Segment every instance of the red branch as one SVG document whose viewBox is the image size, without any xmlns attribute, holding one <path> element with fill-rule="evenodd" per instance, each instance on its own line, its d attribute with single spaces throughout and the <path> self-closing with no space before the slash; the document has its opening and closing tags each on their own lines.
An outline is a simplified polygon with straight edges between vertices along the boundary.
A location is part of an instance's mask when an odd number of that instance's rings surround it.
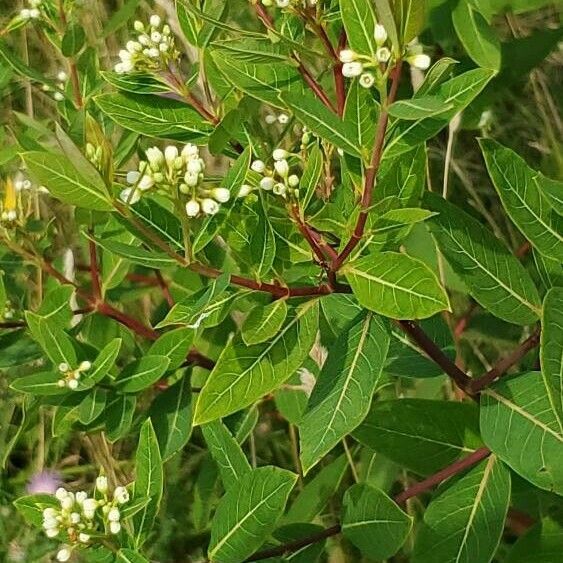
<svg viewBox="0 0 563 563">
<path fill-rule="evenodd" d="M 491 452 L 488 448 L 482 447 L 467 457 L 453 463 L 424 480 L 406 489 L 402 492 L 394 497 L 396 504 L 402 504 L 410 498 L 425 492 L 449 478 L 456 475 L 478 463 L 489 456 Z M 340 533 L 341 529 L 341 525 L 336 525 L 315 534 L 272 548 L 261 551 L 255 554 L 246 560 L 248 562 L 257 561 L 280 556 L 295 552 L 309 545 L 313 544 Z"/>
</svg>

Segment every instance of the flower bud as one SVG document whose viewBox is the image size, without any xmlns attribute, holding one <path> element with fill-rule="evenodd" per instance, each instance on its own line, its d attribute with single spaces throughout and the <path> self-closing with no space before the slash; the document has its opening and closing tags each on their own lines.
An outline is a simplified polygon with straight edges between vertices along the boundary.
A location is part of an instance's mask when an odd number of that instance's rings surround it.
<svg viewBox="0 0 563 563">
<path fill-rule="evenodd" d="M 339 58 L 342 63 L 349 63 L 353 62 L 356 58 L 357 57 L 356 53 L 352 50 L 347 49 L 345 50 L 340 51 Z"/>
<path fill-rule="evenodd" d="M 124 488 L 123 486 L 119 486 L 114 489 L 113 497 L 119 504 L 123 504 L 129 501 L 130 496 L 128 491 L 125 486 Z"/>
<path fill-rule="evenodd" d="M 238 193 L 237 197 L 242 198 L 247 196 L 252 192 L 252 188 L 251 186 L 247 184 L 243 184 L 240 189 Z"/>
<path fill-rule="evenodd" d="M 72 524 L 77 524 L 80 522 L 81 518 L 79 513 L 75 512 L 72 512 L 70 516 L 70 520 Z"/>
<path fill-rule="evenodd" d="M 66 562 L 70 559 L 71 555 L 71 550 L 67 547 L 63 547 L 57 552 L 56 557 L 57 561 L 61 562 L 62 563 Z"/>
<path fill-rule="evenodd" d="M 114 521 L 110 522 L 110 532 L 113 534 L 117 534 L 120 532 L 121 528 L 121 524 L 118 522 L 112 522 Z"/>
<path fill-rule="evenodd" d="M 144 30 L 144 25 L 141 21 L 137 20 L 134 23 L 134 28 L 137 32 L 142 33 L 144 33 L 145 29 Z"/>
<path fill-rule="evenodd" d="M 256 172 L 261 174 L 264 173 L 266 167 L 264 162 L 261 160 L 254 160 L 251 165 L 251 169 Z"/>
<path fill-rule="evenodd" d="M 143 175 L 139 181 L 138 184 L 138 188 L 141 190 L 147 190 L 154 186 L 154 180 L 151 176 L 147 175 Z"/>
<path fill-rule="evenodd" d="M 141 194 L 139 190 L 129 187 L 131 188 L 126 188 L 121 191 L 119 197 L 124 203 L 128 203 L 133 205 L 139 201 L 141 197 Z"/>
<path fill-rule="evenodd" d="M 391 51 L 386 47 L 381 47 L 377 49 L 376 53 L 376 57 L 378 61 L 382 63 L 386 63 L 390 60 L 391 56 Z"/>
<path fill-rule="evenodd" d="M 82 501 L 83 510 L 86 512 L 94 512 L 98 506 L 98 502 L 93 498 L 87 498 Z"/>
<path fill-rule="evenodd" d="M 91 367 L 92 366 L 91 362 L 86 360 L 87 361 L 82 361 L 79 365 L 79 371 L 88 371 Z"/>
<path fill-rule="evenodd" d="M 62 487 L 59 487 L 56 491 L 55 493 L 55 497 L 60 501 L 65 498 L 68 494 L 68 491 Z"/>
<path fill-rule="evenodd" d="M 277 117 L 274 115 L 269 114 L 265 116 L 265 122 L 270 125 L 274 124 L 277 120 Z"/>
<path fill-rule="evenodd" d="M 57 75 L 57 80 L 61 82 L 65 82 L 68 78 L 68 76 L 66 72 L 64 71 L 60 71 Z"/>
<path fill-rule="evenodd" d="M 84 491 L 80 491 L 76 493 L 75 498 L 77 504 L 82 505 L 83 503 L 87 498 L 87 493 Z"/>
<path fill-rule="evenodd" d="M 212 195 L 215 200 L 221 203 L 226 203 L 230 198 L 230 191 L 226 188 L 217 188 L 213 190 L 212 191 Z"/>
<path fill-rule="evenodd" d="M 281 177 L 286 178 L 289 172 L 289 165 L 286 159 L 282 160 L 279 160 L 274 163 L 274 167 L 276 171 Z"/>
<path fill-rule="evenodd" d="M 289 156 L 289 154 L 286 150 L 282 149 L 275 149 L 272 154 L 274 160 L 279 161 L 285 159 Z"/>
<path fill-rule="evenodd" d="M 299 177 L 297 175 L 293 174 L 294 175 L 289 176 L 288 180 L 288 184 L 289 186 L 294 188 L 298 186 L 300 181 Z"/>
<path fill-rule="evenodd" d="M 374 38 L 378 46 L 379 46 L 383 45 L 386 41 L 388 36 L 384 26 L 380 24 L 376 24 L 375 26 L 374 33 Z"/>
<path fill-rule="evenodd" d="M 70 369 L 68 364 L 64 362 L 63 362 L 59 364 L 58 368 L 60 372 L 64 373 L 69 371 L 69 369 Z"/>
<path fill-rule="evenodd" d="M 54 518 L 57 516 L 57 512 L 53 507 L 49 507 L 45 509 L 44 509 L 42 515 L 43 513 L 43 518 L 47 519 Z"/>
<path fill-rule="evenodd" d="M 266 191 L 270 191 L 274 188 L 275 181 L 273 178 L 269 177 L 264 177 L 260 182 L 260 188 Z"/>
<path fill-rule="evenodd" d="M 90 535 L 89 535 L 85 533 L 80 533 L 78 538 L 80 543 L 88 543 L 90 540 Z"/>
<path fill-rule="evenodd" d="M 199 181 L 199 174 L 190 172 L 186 172 L 185 176 L 184 177 L 185 182 L 188 187 L 194 187 L 198 185 Z"/>
<path fill-rule="evenodd" d="M 423 53 L 420 53 L 408 59 L 409 63 L 416 68 L 420 70 L 424 70 L 428 69 L 431 63 L 431 60 L 429 56 Z"/>
<path fill-rule="evenodd" d="M 202 172 L 203 170 L 201 159 L 193 159 L 188 161 L 186 168 L 188 172 L 194 174 L 198 174 Z"/>
<path fill-rule="evenodd" d="M 76 390 L 78 386 L 78 382 L 76 379 L 72 379 L 67 382 L 67 384 L 68 388 L 72 390 Z"/>
<path fill-rule="evenodd" d="M 343 76 L 350 78 L 356 77 L 360 75 L 363 71 L 363 66 L 361 62 L 351 62 L 343 64 L 342 71 Z"/>
<path fill-rule="evenodd" d="M 110 522 L 118 522 L 120 519 L 120 513 L 118 508 L 114 507 L 113 506 L 108 513 L 107 517 Z"/>
<path fill-rule="evenodd" d="M 201 205 L 202 210 L 205 214 L 212 215 L 216 214 L 219 210 L 219 206 L 217 202 L 210 198 L 206 198 L 202 200 Z"/>
<path fill-rule="evenodd" d="M 73 507 L 74 503 L 74 499 L 70 496 L 67 496 L 60 500 L 62 510 L 69 510 Z M 75 380 L 72 380 L 68 382 L 70 388 L 70 383 Z"/>
<path fill-rule="evenodd" d="M 187 203 L 185 207 L 187 216 L 190 217 L 195 217 L 199 214 L 200 210 L 200 206 L 198 202 L 194 199 L 193 199 L 188 202 Z"/>
<path fill-rule="evenodd" d="M 155 27 L 159 27 L 161 24 L 161 18 L 157 15 L 155 14 L 151 16 L 149 21 L 151 26 Z"/>
<path fill-rule="evenodd" d="M 273 192 L 275 195 L 279 195 L 285 197 L 286 195 L 287 190 L 286 186 L 282 183 L 276 183 L 273 188 Z"/>
<path fill-rule="evenodd" d="M 145 153 L 150 166 L 155 170 L 159 169 L 162 164 L 164 163 L 165 157 L 161 150 L 157 147 L 152 147 L 147 149 Z"/>
<path fill-rule="evenodd" d="M 45 530 L 45 533 L 48 538 L 52 538 L 56 537 L 59 533 L 60 531 L 57 526 L 57 528 L 50 528 Z"/>
<path fill-rule="evenodd" d="M 96 489 L 102 493 L 106 493 L 108 489 L 108 480 L 106 476 L 105 475 L 101 475 L 96 478 Z"/>
</svg>

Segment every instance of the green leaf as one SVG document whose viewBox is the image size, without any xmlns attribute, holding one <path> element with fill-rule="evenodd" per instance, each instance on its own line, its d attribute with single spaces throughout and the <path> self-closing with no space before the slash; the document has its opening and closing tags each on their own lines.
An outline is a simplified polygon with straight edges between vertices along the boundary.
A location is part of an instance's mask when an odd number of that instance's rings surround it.
<svg viewBox="0 0 563 563">
<path fill-rule="evenodd" d="M 563 182 L 556 181 L 541 174 L 539 174 L 534 180 L 542 194 L 546 197 L 549 203 L 557 213 L 559 215 L 563 215 Z"/>
<path fill-rule="evenodd" d="M 195 424 L 201 424 L 226 416 L 251 404 L 286 381 L 304 361 L 312 346 L 316 335 L 318 322 L 318 300 L 312 300 L 289 313 L 286 323 L 278 334 L 269 342 L 246 347 L 239 335 L 226 347 L 208 378 L 198 398 L 195 414 Z"/>
<path fill-rule="evenodd" d="M 501 64 L 501 55 L 500 42 L 495 31 L 487 22 L 485 18 L 478 10 L 476 6 L 466 1 L 459 1 L 452 12 L 452 18 L 456 33 L 468 54 L 479 66 L 496 70 L 500 70 Z"/>
<path fill-rule="evenodd" d="M 537 181 L 539 173 L 529 167 L 523 159 L 511 150 L 490 139 L 481 139 L 480 144 L 490 176 L 506 211 L 512 220 L 528 240 L 542 253 L 563 262 L 563 218 L 556 214 L 540 192 Z"/>
<path fill-rule="evenodd" d="M 86 36 L 84 28 L 81 24 L 75 23 L 71 23 L 68 27 L 61 41 L 61 51 L 64 57 L 72 57 L 78 54 L 84 45 L 85 44 Z"/>
<path fill-rule="evenodd" d="M 248 257 L 250 258 L 251 266 L 254 276 L 258 280 L 262 280 L 266 278 L 272 267 L 276 254 L 276 240 L 272 226 L 265 208 L 263 199 L 259 198 L 258 205 L 254 208 L 257 216 L 257 223 L 251 234 L 250 242 L 247 248 Z"/>
<path fill-rule="evenodd" d="M 424 201 L 428 208 L 439 213 L 427 222 L 440 250 L 454 271 L 467 285 L 472 296 L 489 312 L 509 322 L 526 325 L 535 322 L 541 312 L 541 302 L 536 288 L 531 278 L 521 263 L 499 240 L 475 219 L 457 207 L 438 196 L 427 192 Z"/>
<path fill-rule="evenodd" d="M 352 434 L 355 439 L 400 465 L 422 475 L 431 474 L 460 458 L 469 455 L 482 445 L 479 436 L 478 411 L 472 404 L 418 399 L 400 399 L 374 403 L 373 407 L 365 420 Z"/>
<path fill-rule="evenodd" d="M 120 351 L 122 343 L 122 338 L 115 338 L 104 347 L 94 361 L 82 382 L 83 384 L 88 386 L 93 385 L 101 381 L 109 372 L 114 365 Z"/>
<path fill-rule="evenodd" d="M 358 145 L 366 154 L 371 154 L 375 140 L 379 111 L 379 105 L 374 98 L 370 90 L 361 87 L 358 80 L 355 80 L 350 87 L 346 100 L 343 119 L 347 127 L 356 131 L 356 137 Z"/>
<path fill-rule="evenodd" d="M 280 329 L 287 316 L 288 311 L 286 299 L 279 299 L 265 306 L 255 306 L 245 320 L 241 330 L 241 335 L 244 342 L 249 346 L 261 343 L 273 338 Z"/>
<path fill-rule="evenodd" d="M 356 132 L 351 123 L 343 121 L 320 101 L 311 95 L 300 92 L 296 89 L 282 92 L 280 97 L 289 107 L 297 118 L 315 134 L 328 141 L 349 154 L 356 156 L 362 156 L 362 150 L 358 143 Z"/>
<path fill-rule="evenodd" d="M 315 144 L 308 155 L 303 174 L 299 186 L 300 192 L 302 193 L 300 205 L 300 211 L 304 214 L 309 204 L 315 193 L 322 175 L 324 160 L 322 150 Z"/>
<path fill-rule="evenodd" d="M 340 3 L 340 10 L 343 24 L 347 35 L 350 48 L 359 54 L 368 55 L 375 59 L 377 47 L 374 37 L 374 33 L 376 22 L 376 17 L 373 4 L 371 0 L 348 0 Z"/>
<path fill-rule="evenodd" d="M 395 18 L 399 32 L 400 37 L 403 45 L 407 45 L 410 41 L 420 34 L 424 27 L 427 1 L 425 0 L 394 0 L 393 5 Z"/>
<path fill-rule="evenodd" d="M 30 524 L 39 528 L 41 526 L 43 519 L 43 510 L 50 507 L 55 508 L 60 508 L 60 504 L 53 494 L 35 494 L 31 495 L 26 495 L 18 498 L 13 502 L 14 506 L 24 519 Z"/>
<path fill-rule="evenodd" d="M 396 118 L 406 120 L 417 120 L 434 116 L 450 111 L 453 107 L 453 103 L 445 103 L 441 97 L 437 96 L 421 96 L 407 100 L 400 100 L 392 104 L 389 108 L 389 114 Z"/>
<path fill-rule="evenodd" d="M 449 308 L 448 298 L 435 275 L 423 262 L 401 253 L 385 252 L 364 257 L 346 264 L 342 269 L 353 290 L 354 294 L 362 305 L 368 309 L 389 317 L 399 319 L 407 319 L 426 318 L 438 312 Z"/>
<path fill-rule="evenodd" d="M 193 343 L 194 337 L 194 333 L 193 329 L 186 327 L 180 327 L 180 328 L 164 333 L 150 348 L 148 352 L 149 355 L 163 356 L 167 357 L 169 361 L 168 370 L 174 370 L 178 368 L 184 363 Z"/>
<path fill-rule="evenodd" d="M 130 549 L 122 548 L 117 553 L 117 563 L 148 563 L 150 561 L 136 551 Z"/>
<path fill-rule="evenodd" d="M 211 562 L 232 563 L 239 563 L 243 561 L 262 545 L 270 535 L 283 512 L 289 495 L 297 479 L 297 475 L 275 467 L 261 467 L 248 473 L 241 478 L 239 487 L 234 487 L 227 492 L 220 502 L 211 525 L 211 538 L 208 555 Z"/>
<path fill-rule="evenodd" d="M 105 184 L 100 176 L 97 184 L 92 183 L 92 178 L 86 179 L 62 153 L 51 153 L 35 151 L 24 153 L 22 157 L 31 174 L 38 184 L 43 185 L 57 198 L 66 203 L 93 210 L 104 211 L 111 211 L 112 207 L 107 194 Z"/>
<path fill-rule="evenodd" d="M 166 356 L 145 355 L 140 359 L 129 364 L 125 368 L 118 377 L 115 382 L 116 387 L 125 393 L 134 393 L 144 390 L 162 377 L 167 370 L 169 365 L 169 360 Z"/>
<path fill-rule="evenodd" d="M 16 379 L 10 384 L 10 388 L 16 391 L 27 393 L 38 396 L 49 395 L 59 395 L 68 393 L 69 391 L 67 387 L 59 387 L 57 383 L 60 378 L 52 370 L 22 377 Z"/>
<path fill-rule="evenodd" d="M 400 44 L 398 32 L 394 15 L 394 11 L 392 7 L 393 1 L 389 0 L 374 0 L 377 12 L 378 22 L 384 26 L 388 34 L 391 45 L 392 45 L 394 54 L 399 54 L 402 50 L 402 40 Z"/>
<path fill-rule="evenodd" d="M 549 290 L 545 297 L 543 308 L 543 316 L 540 353 L 541 371 L 552 408 L 561 424 L 563 420 L 563 297 L 563 288 L 558 287 Z"/>
<path fill-rule="evenodd" d="M 103 30 L 103 37 L 106 37 L 112 34 L 119 29 L 132 18 L 141 0 L 126 0 L 119 9 L 115 10 L 109 19 L 105 24 Z"/>
<path fill-rule="evenodd" d="M 389 333 L 387 328 L 377 316 L 369 312 L 362 312 L 344 330 L 330 349 L 308 403 L 306 411 L 299 426 L 300 432 L 301 458 L 304 475 L 342 439 L 359 425 L 368 414 L 375 389 L 379 381 L 389 346 Z"/>
<path fill-rule="evenodd" d="M 148 268 L 159 269 L 177 265 L 177 261 L 173 258 L 166 254 L 152 250 L 146 250 L 143 248 L 108 239 L 93 238 L 98 246 L 111 253 L 121 257 L 125 258 L 131 262 Z"/>
<path fill-rule="evenodd" d="M 127 93 L 116 93 L 99 95 L 95 98 L 95 102 L 103 113 L 124 128 L 149 136 L 188 142 L 203 142 L 213 129 L 211 124 L 206 121 L 191 107 L 185 103 L 172 99 L 149 95 L 143 95 Z"/>
<path fill-rule="evenodd" d="M 537 372 L 530 372 L 504 379 L 482 392 L 480 420 L 481 431 L 485 444 L 517 473 L 539 488 L 563 495 L 563 465 L 560 460 L 563 446 L 563 423 L 552 402 L 552 397 L 546 386 L 546 380 Z"/>
<path fill-rule="evenodd" d="M 109 440 L 113 442 L 121 438 L 127 433 L 131 426 L 136 405 L 136 395 L 118 395 L 115 400 L 109 403 L 104 413 L 106 434 Z"/>
<path fill-rule="evenodd" d="M 488 459 L 483 461 L 450 486 L 440 489 L 429 505 L 424 514 L 423 523 L 417 534 L 412 561 L 416 563 L 457 563 L 461 561 L 470 561 L 474 563 L 488 563 L 492 560 L 502 536 L 510 497 L 510 473 L 495 456 L 491 455 Z"/>
<path fill-rule="evenodd" d="M 287 64 L 255 64 L 239 60 L 227 55 L 224 51 L 214 50 L 211 54 L 212 59 L 220 73 L 224 76 L 227 81 L 237 89 L 254 98 L 279 108 L 284 108 L 280 101 L 279 96 L 282 90 L 287 88 L 291 83 L 301 80 L 297 69 Z"/>
<path fill-rule="evenodd" d="M 192 430 L 192 398 L 191 383 L 189 375 L 184 375 L 179 381 L 158 395 L 152 404 L 149 413 L 158 439 L 159 447 L 163 461 L 166 461 L 183 448 L 189 440 Z"/>
<path fill-rule="evenodd" d="M 143 72 L 134 72 L 123 74 L 110 71 L 102 71 L 100 74 L 105 81 L 116 89 L 135 94 L 162 94 L 171 92 L 169 86 L 155 79 L 153 75 Z"/>
<path fill-rule="evenodd" d="M 163 471 L 162 460 L 156 435 L 151 420 L 147 419 L 142 425 L 135 460 L 135 481 L 134 498 L 145 497 L 150 499 L 147 505 L 133 517 L 135 545 L 138 549 L 145 542 L 150 531 L 158 511 L 163 492 Z"/>
<path fill-rule="evenodd" d="M 316 519 L 314 518 L 322 513 L 325 508 L 338 489 L 342 480 L 348 469 L 348 462 L 345 454 L 343 454 L 322 468 L 315 476 L 312 480 L 307 483 L 293 502 L 283 520 L 283 524 L 306 522 Z"/>
<path fill-rule="evenodd" d="M 96 388 L 91 390 L 80 404 L 78 412 L 78 418 L 81 423 L 87 425 L 95 421 L 104 410 L 106 406 L 107 398 L 107 391 L 100 388 Z"/>
<path fill-rule="evenodd" d="M 56 367 L 61 363 L 65 363 L 72 368 L 77 368 L 77 360 L 75 351 L 71 339 L 58 325 L 56 317 L 41 317 L 27 310 L 25 316 L 29 330 L 34 338 L 41 346 Z"/>
<path fill-rule="evenodd" d="M 561 547 L 563 544 L 563 528 L 560 522 L 560 518 L 547 516 L 543 518 L 534 525 L 514 543 L 505 560 L 505 563 L 551 563 L 555 561 L 560 557 Z"/>
<path fill-rule="evenodd" d="M 344 510 L 342 522 L 342 533 L 368 558 L 380 560 L 390 558 L 401 548 L 410 532 L 412 525 L 412 518 L 397 506 L 397 504 L 382 491 L 365 484 L 357 484 L 348 489 L 344 497 Z"/>
<path fill-rule="evenodd" d="M 232 488 L 240 487 L 242 478 L 252 471 L 249 463 L 240 446 L 224 424 L 219 420 L 202 425 L 202 431 L 210 453 L 218 466 L 224 488 L 228 491 Z"/>
</svg>

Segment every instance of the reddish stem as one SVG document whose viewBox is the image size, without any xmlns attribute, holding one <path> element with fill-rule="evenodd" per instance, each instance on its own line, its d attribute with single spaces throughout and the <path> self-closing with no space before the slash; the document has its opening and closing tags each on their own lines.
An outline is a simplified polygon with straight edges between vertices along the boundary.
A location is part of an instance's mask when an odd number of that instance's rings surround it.
<svg viewBox="0 0 563 563">
<path fill-rule="evenodd" d="M 174 300 L 171 294 L 167 283 L 164 279 L 160 271 L 155 269 L 155 273 L 158 285 L 161 289 L 164 297 L 171 308 L 174 304 Z"/>
</svg>

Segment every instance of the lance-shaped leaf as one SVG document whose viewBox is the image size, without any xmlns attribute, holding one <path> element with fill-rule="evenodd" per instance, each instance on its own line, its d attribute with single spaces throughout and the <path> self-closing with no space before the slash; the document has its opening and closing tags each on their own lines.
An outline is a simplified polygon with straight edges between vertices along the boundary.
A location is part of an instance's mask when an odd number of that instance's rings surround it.
<svg viewBox="0 0 563 563">
<path fill-rule="evenodd" d="M 192 430 L 192 394 L 190 378 L 186 373 L 179 381 L 157 396 L 150 407 L 149 416 L 152 421 L 158 441 L 162 459 L 166 461 L 183 448 L 189 440 Z"/>
<path fill-rule="evenodd" d="M 478 11 L 476 7 L 468 2 L 458 2 L 452 13 L 452 19 L 457 35 L 469 56 L 481 67 L 493 69 L 499 71 L 501 64 L 501 51 L 499 38 L 492 27 L 488 24 L 484 16 Z"/>
<path fill-rule="evenodd" d="M 251 345 L 265 342 L 275 336 L 283 324 L 287 316 L 288 310 L 286 299 L 279 299 L 263 307 L 259 306 L 254 307 L 245 321 L 241 329 L 241 334 L 242 338 L 247 345 Z"/>
<path fill-rule="evenodd" d="M 348 0 L 340 4 L 340 10 L 343 24 L 347 35 L 350 48 L 356 52 L 363 55 L 371 55 L 372 58 L 376 58 L 376 52 L 377 46 L 374 37 L 374 33 L 376 22 L 376 17 L 372 0 Z"/>
<path fill-rule="evenodd" d="M 240 486 L 241 479 L 252 470 L 250 465 L 240 446 L 226 427 L 219 419 L 202 426 L 202 430 L 206 443 L 213 458 L 216 462 L 218 466 L 224 488 L 228 491 L 230 488 Z"/>
<path fill-rule="evenodd" d="M 341 269 L 349 282 L 355 295 L 360 303 L 368 309 L 386 316 L 398 319 L 409 319 L 426 318 L 438 312 L 449 308 L 449 301 L 435 274 L 422 262 L 405 254 L 389 252 L 362 257 L 347 264 Z"/>
<path fill-rule="evenodd" d="M 148 352 L 149 355 L 157 355 L 166 356 L 169 360 L 168 370 L 173 370 L 178 368 L 184 363 L 193 343 L 194 333 L 193 329 L 186 327 L 183 327 L 164 333 L 151 347 Z"/>
<path fill-rule="evenodd" d="M 186 103 L 173 99 L 160 97 L 148 94 L 115 93 L 97 96 L 95 100 L 101 111 L 114 121 L 124 128 L 149 136 L 188 142 L 204 141 L 213 129 L 212 125 L 202 118 L 199 113 Z"/>
<path fill-rule="evenodd" d="M 86 425 L 91 423 L 97 419 L 100 414 L 104 411 L 107 401 L 107 392 L 105 389 L 97 388 L 90 391 L 81 403 L 78 412 L 78 418 L 81 423 Z"/>
<path fill-rule="evenodd" d="M 208 552 L 208 556 L 211 562 L 224 563 L 241 563 L 264 543 L 274 529 L 277 522 L 284 510 L 289 495 L 297 479 L 297 475 L 275 467 L 261 467 L 250 472 L 243 476 L 238 487 L 231 488 L 221 500 L 213 519 L 211 527 L 211 540 Z"/>
<path fill-rule="evenodd" d="M 69 391 L 67 387 L 59 387 L 58 383 L 59 375 L 52 371 L 45 372 L 42 372 L 31 375 L 18 378 L 11 382 L 10 388 L 17 391 L 38 396 L 59 395 L 68 393 Z"/>
<path fill-rule="evenodd" d="M 329 351 L 328 357 L 321 371 L 308 403 L 306 411 L 300 424 L 301 460 L 305 474 L 345 436 L 357 427 L 368 413 L 371 403 L 386 357 L 389 345 L 389 333 L 387 328 L 377 316 L 369 312 L 362 312 L 341 334 Z"/>
<path fill-rule="evenodd" d="M 536 371 L 504 379 L 481 393 L 480 427 L 485 444 L 517 473 L 538 487 L 550 491 L 563 495 L 563 465 L 560 460 L 563 449 L 563 427 L 561 418 L 556 411 L 542 375 Z"/>
<path fill-rule="evenodd" d="M 177 265 L 177 261 L 167 254 L 152 250 L 148 250 L 132 245 L 119 242 L 114 240 L 90 237 L 96 242 L 96 244 L 108 252 L 126 259 L 131 262 L 148 268 L 161 269 Z"/>
<path fill-rule="evenodd" d="M 272 267 L 276 254 L 276 238 L 262 199 L 261 198 L 255 209 L 258 221 L 251 235 L 250 242 L 247 249 L 251 264 L 251 268 L 255 278 L 259 280 L 265 279 Z"/>
<path fill-rule="evenodd" d="M 131 363 L 124 369 L 116 380 L 115 384 L 123 393 L 134 393 L 145 389 L 154 383 L 163 376 L 167 369 L 169 364 L 169 359 L 164 356 L 145 355 L 140 359 Z"/>
<path fill-rule="evenodd" d="M 132 519 L 135 531 L 134 536 L 137 549 L 145 542 L 150 531 L 158 511 L 163 491 L 163 466 L 157 438 L 151 420 L 147 419 L 141 428 L 138 446 L 135 458 L 135 483 L 134 498 L 148 498 L 149 502 Z"/>
<path fill-rule="evenodd" d="M 406 120 L 416 120 L 435 116 L 447 112 L 453 108 L 453 102 L 446 103 L 440 96 L 422 96 L 407 100 L 400 100 L 392 104 L 389 109 L 389 114 L 396 118 Z"/>
<path fill-rule="evenodd" d="M 504 147 L 492 139 L 481 139 L 480 144 L 485 160 L 489 174 L 506 211 L 512 220 L 528 240 L 542 253 L 563 262 L 563 218 L 554 211 L 540 191 L 536 180 L 540 174 L 529 167 L 523 159 L 510 149 Z"/>
<path fill-rule="evenodd" d="M 105 424 L 105 432 L 110 442 L 114 442 L 124 436 L 129 430 L 132 423 L 136 405 L 136 395 L 118 395 L 115 399 L 110 402 L 104 412 Z"/>
<path fill-rule="evenodd" d="M 150 563 L 147 559 L 136 551 L 135 550 L 123 548 L 118 551 L 116 555 L 117 556 L 116 563 Z"/>
<path fill-rule="evenodd" d="M 470 454 L 482 445 L 479 435 L 478 409 L 471 404 L 417 399 L 402 399 L 389 401 L 375 402 L 365 421 L 352 433 L 355 439 L 391 460 L 417 473 L 424 475 L 432 473 L 460 458 Z"/>
<path fill-rule="evenodd" d="M 225 349 L 207 380 L 198 398 L 195 415 L 195 424 L 201 424 L 226 416 L 251 404 L 267 393 L 271 392 L 288 379 L 304 361 L 314 342 L 318 324 L 318 301 L 313 300 L 291 311 L 285 324 L 279 332 L 268 342 L 247 347 L 238 335 Z"/>
<path fill-rule="evenodd" d="M 77 361 L 76 354 L 71 339 L 59 326 L 55 317 L 42 317 L 27 310 L 25 315 L 28 327 L 33 337 L 41 346 L 47 355 L 57 367 L 60 363 L 65 363 L 72 369 L 77 368 Z"/>
<path fill-rule="evenodd" d="M 550 290 L 545 297 L 543 311 L 543 322 L 542 326 L 540 355 L 542 375 L 549 400 L 562 428 L 563 416 L 563 288 L 558 287 Z"/>
<path fill-rule="evenodd" d="M 45 186 L 55 197 L 66 203 L 91 210 L 108 211 L 112 209 L 103 179 L 98 176 L 100 182 L 94 183 L 91 177 L 85 178 L 65 155 L 61 153 L 54 154 L 46 152 L 33 151 L 22 154 L 22 157 L 31 174 L 38 184 Z"/>
<path fill-rule="evenodd" d="M 114 365 L 121 348 L 122 340 L 121 338 L 116 338 L 107 344 L 100 352 L 92 364 L 91 368 L 86 373 L 84 378 L 81 383 L 86 386 L 90 387 L 101 381 L 108 373 Z"/>
<path fill-rule="evenodd" d="M 526 325 L 536 321 L 541 311 L 541 302 L 536 288 L 530 276 L 519 260 L 493 235 L 475 219 L 454 205 L 434 194 L 426 193 L 424 202 L 428 208 L 439 213 L 427 222 L 441 252 L 453 269 L 467 285 L 473 297 L 486 309 L 493 314 L 509 322 Z"/>
<path fill-rule="evenodd" d="M 289 107 L 298 119 L 313 132 L 349 154 L 356 156 L 362 156 L 362 150 L 358 143 L 356 132 L 352 124 L 342 120 L 319 100 L 310 94 L 306 94 L 297 88 L 282 93 L 280 97 Z"/>
<path fill-rule="evenodd" d="M 412 527 L 412 518 L 407 514 L 390 498 L 383 491 L 365 484 L 357 484 L 348 489 L 344 497 L 344 510 L 342 522 L 342 534 L 359 548 L 366 557 L 373 559 L 382 560 L 392 557 L 403 545 Z"/>
<path fill-rule="evenodd" d="M 355 79 L 350 88 L 346 100 L 343 119 L 347 124 L 351 124 L 356 132 L 356 137 L 359 148 L 369 154 L 371 154 L 374 143 L 379 111 L 379 105 L 370 90 L 360 86 L 359 81 Z"/>
<path fill-rule="evenodd" d="M 462 561 L 470 561 L 474 563 L 489 563 L 494 556 L 503 532 L 510 496 L 510 474 L 496 456 L 491 455 L 454 483 L 439 490 L 424 513 L 423 523 L 416 537 L 412 563 L 458 563 Z"/>
<path fill-rule="evenodd" d="M 552 207 L 559 215 L 563 215 L 563 182 L 557 181 L 547 177 L 539 173 L 535 180 L 541 192 L 547 199 Z"/>
</svg>

